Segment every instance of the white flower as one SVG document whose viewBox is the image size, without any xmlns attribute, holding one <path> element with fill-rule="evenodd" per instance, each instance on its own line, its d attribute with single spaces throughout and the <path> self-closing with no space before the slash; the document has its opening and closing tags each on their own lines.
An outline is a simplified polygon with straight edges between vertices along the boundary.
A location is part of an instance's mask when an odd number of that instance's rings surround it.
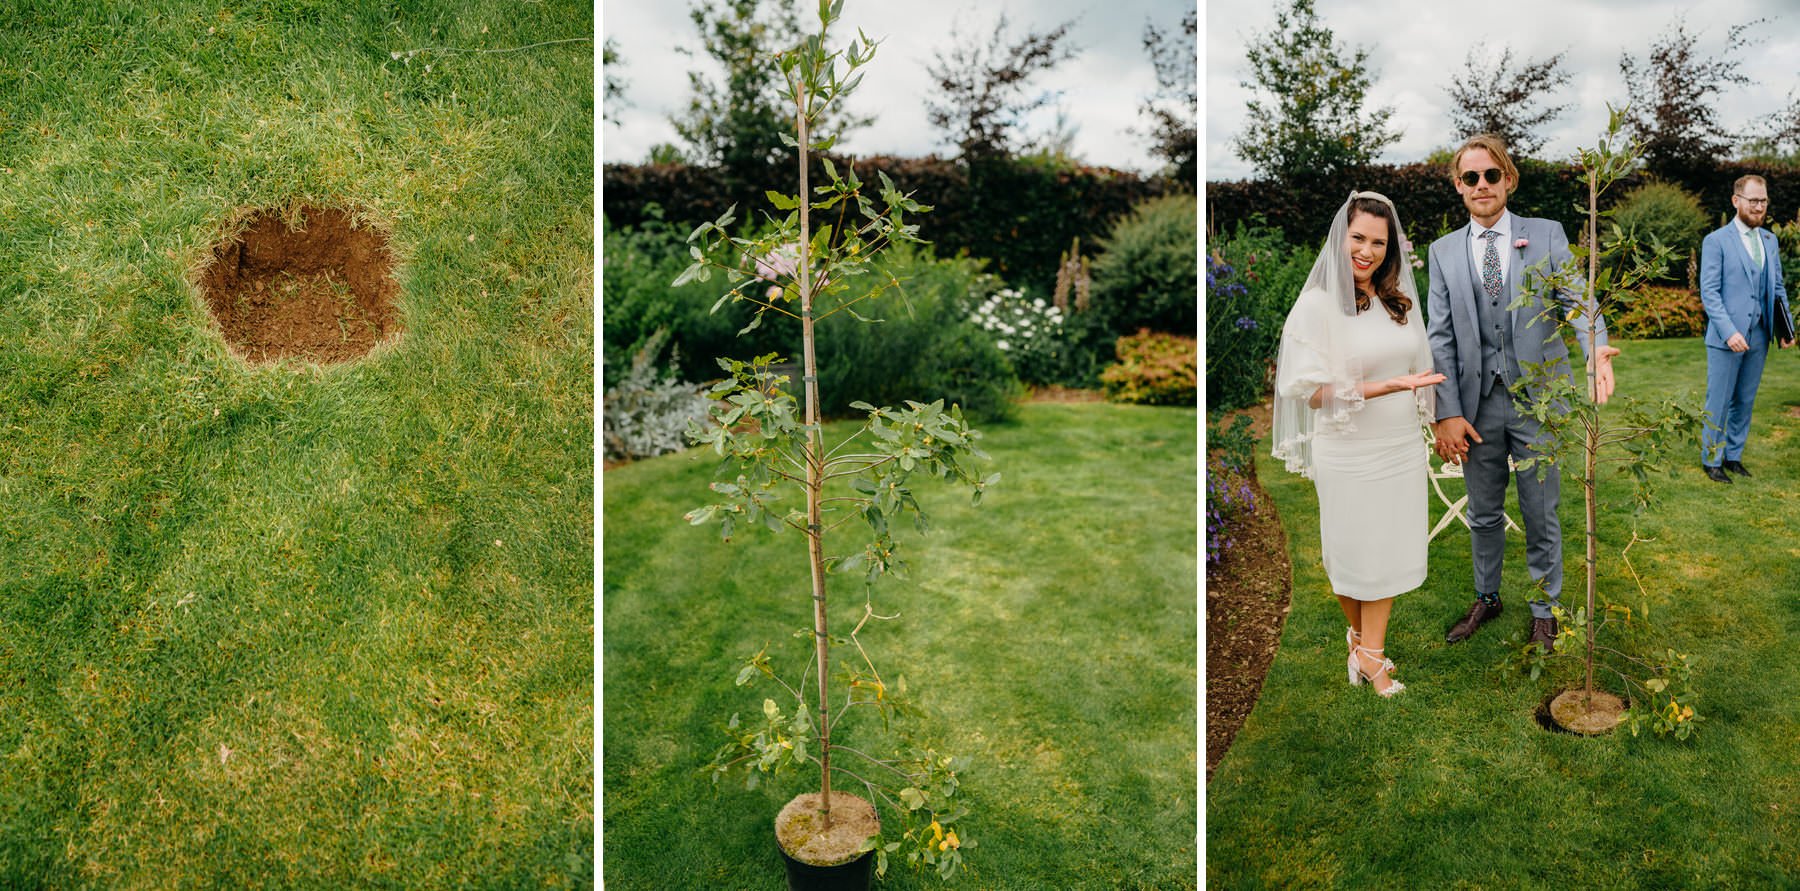
<svg viewBox="0 0 1800 891">
<path fill-rule="evenodd" d="M 1033 300 L 1033 305 L 1036 309 L 1043 310 L 1047 303 L 1041 298 L 1037 298 Z"/>
<path fill-rule="evenodd" d="M 1003 351 L 1006 351 L 1010 349 L 1008 342 L 1004 340 L 997 340 L 996 343 L 997 348 Z"/>
</svg>

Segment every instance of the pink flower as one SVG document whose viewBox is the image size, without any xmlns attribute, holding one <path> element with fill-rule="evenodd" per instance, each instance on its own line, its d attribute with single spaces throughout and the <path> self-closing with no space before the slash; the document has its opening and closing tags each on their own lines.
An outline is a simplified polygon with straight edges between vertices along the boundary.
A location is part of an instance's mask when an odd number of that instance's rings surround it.
<svg viewBox="0 0 1800 891">
<path fill-rule="evenodd" d="M 1525 249 L 1529 244 L 1529 240 L 1525 238 L 1519 238 L 1514 242 L 1513 247 L 1516 249 Z"/>
</svg>

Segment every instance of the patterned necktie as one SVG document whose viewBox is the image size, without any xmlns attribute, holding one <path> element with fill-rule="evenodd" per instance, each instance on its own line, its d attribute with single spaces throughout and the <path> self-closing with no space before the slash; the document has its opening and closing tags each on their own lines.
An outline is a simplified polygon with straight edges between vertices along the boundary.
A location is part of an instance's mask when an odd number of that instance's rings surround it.
<svg viewBox="0 0 1800 891">
<path fill-rule="evenodd" d="M 1502 284 L 1499 257 L 1496 246 L 1496 240 L 1500 234 L 1497 230 L 1490 229 L 1480 235 L 1486 242 L 1481 271 L 1484 290 L 1492 303 L 1497 301 L 1501 292 Z"/>
<path fill-rule="evenodd" d="M 1749 252 L 1754 264 L 1759 268 L 1763 265 L 1764 257 L 1759 234 L 1756 230 L 1750 230 L 1748 234 L 1750 248 Z"/>
</svg>

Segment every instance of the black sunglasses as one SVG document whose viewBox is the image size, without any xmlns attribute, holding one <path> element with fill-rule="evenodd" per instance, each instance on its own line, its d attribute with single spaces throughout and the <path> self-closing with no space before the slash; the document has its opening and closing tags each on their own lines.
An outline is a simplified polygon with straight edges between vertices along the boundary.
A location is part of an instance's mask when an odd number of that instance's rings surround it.
<svg viewBox="0 0 1800 891">
<path fill-rule="evenodd" d="M 1463 184 L 1470 187 L 1476 186 L 1484 174 L 1488 184 L 1498 184 L 1504 176 L 1500 168 L 1489 168 L 1482 172 L 1472 171 L 1466 171 L 1462 173 L 1458 177 Z"/>
</svg>

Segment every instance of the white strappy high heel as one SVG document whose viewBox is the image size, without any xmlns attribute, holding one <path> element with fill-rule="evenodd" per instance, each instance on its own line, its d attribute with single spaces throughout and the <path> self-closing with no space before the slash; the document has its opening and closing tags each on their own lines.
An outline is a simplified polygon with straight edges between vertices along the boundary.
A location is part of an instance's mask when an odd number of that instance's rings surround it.
<svg viewBox="0 0 1800 891">
<path fill-rule="evenodd" d="M 1368 680 L 1373 687 L 1376 676 L 1387 675 L 1390 683 L 1386 689 L 1376 689 L 1377 694 L 1385 698 L 1391 697 L 1403 691 L 1406 687 L 1403 683 L 1392 679 L 1391 674 L 1395 669 L 1394 664 L 1383 655 L 1384 648 L 1372 649 L 1355 646 L 1352 658 L 1352 663 L 1358 679 L 1354 682 L 1359 686 L 1361 681 Z M 1365 654 L 1378 662 L 1378 670 L 1373 674 L 1363 672 L 1355 658 L 1355 653 Z"/>
</svg>

